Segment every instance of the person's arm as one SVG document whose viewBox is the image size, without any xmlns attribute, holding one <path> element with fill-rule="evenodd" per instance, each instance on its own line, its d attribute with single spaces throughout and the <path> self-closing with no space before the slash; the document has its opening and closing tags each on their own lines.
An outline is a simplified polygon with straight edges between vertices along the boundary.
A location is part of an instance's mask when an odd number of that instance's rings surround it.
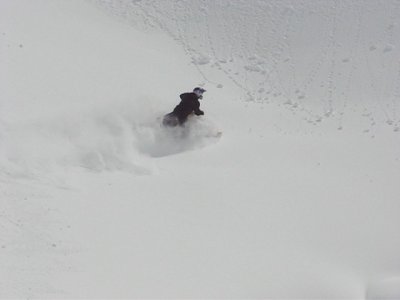
<svg viewBox="0 0 400 300">
<path fill-rule="evenodd" d="M 195 106 L 194 111 L 195 115 L 204 115 L 204 113 L 201 109 L 200 111 L 200 105 L 199 101 L 197 101 Z"/>
</svg>

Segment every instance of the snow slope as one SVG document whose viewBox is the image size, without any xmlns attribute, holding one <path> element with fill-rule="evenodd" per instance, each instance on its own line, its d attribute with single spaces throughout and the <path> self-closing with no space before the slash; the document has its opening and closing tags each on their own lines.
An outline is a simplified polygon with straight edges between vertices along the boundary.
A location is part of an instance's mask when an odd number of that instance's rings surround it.
<svg viewBox="0 0 400 300">
<path fill-rule="evenodd" d="M 262 103 L 278 103 L 299 114 L 310 124 L 327 123 L 335 129 L 354 127 L 353 117 L 360 117 L 360 126 L 365 133 L 373 135 L 384 122 L 392 130 L 399 131 L 400 79 L 399 51 L 400 31 L 399 27 L 400 3 L 396 1 L 297 1 L 292 0 L 266 1 L 125 1 L 113 1 L 99 0 L 94 2 L 99 3 L 114 14 L 122 16 L 135 25 L 145 24 L 149 27 L 160 28 L 181 44 L 208 84 L 221 88 L 229 84 L 238 87 L 244 100 Z"/>
<path fill-rule="evenodd" d="M 0 229 L 0 297 L 81 298 L 195 298 L 399 298 L 400 272 L 399 197 L 398 179 L 400 175 L 399 106 L 399 1 L 126 1 L 0 0 L 0 7 Z M 178 94 L 203 84 L 208 91 L 201 105 L 207 115 L 191 122 L 189 128 L 169 130 L 159 127 L 159 118 L 176 104 Z M 224 131 L 221 140 L 209 136 L 218 130 Z"/>
</svg>

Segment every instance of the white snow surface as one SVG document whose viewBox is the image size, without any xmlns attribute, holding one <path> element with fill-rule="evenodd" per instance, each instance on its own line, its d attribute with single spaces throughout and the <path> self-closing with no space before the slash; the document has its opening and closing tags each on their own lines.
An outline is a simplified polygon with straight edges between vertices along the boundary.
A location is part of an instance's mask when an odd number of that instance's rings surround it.
<svg viewBox="0 0 400 300">
<path fill-rule="evenodd" d="M 400 0 L 352 1 L 282 0 L 278 1 L 206 0 L 131 1 L 125 0 L 0 0 L 0 298 L 209 298 L 400 299 L 400 30 Z M 180 93 L 189 91 L 197 85 L 208 89 L 200 105 L 206 115 L 192 118 L 184 128 L 161 128 L 160 119 L 178 103 Z"/>
</svg>

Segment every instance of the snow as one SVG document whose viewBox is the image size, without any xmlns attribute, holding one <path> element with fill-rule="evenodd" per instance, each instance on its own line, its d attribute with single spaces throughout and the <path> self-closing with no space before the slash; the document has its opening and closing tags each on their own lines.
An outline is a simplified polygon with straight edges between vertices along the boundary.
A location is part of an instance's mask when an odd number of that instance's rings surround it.
<svg viewBox="0 0 400 300">
<path fill-rule="evenodd" d="M 37 0 L 1 0 L 0 9 L 0 298 L 306 298 L 399 299 L 400 249 L 400 189 L 397 182 L 400 177 L 400 52 L 399 1 L 217 1 Z M 193 119 L 186 128 L 161 128 L 162 115 L 173 110 L 180 94 L 196 86 L 204 86 L 207 90 L 201 103 L 205 116 Z"/>
</svg>

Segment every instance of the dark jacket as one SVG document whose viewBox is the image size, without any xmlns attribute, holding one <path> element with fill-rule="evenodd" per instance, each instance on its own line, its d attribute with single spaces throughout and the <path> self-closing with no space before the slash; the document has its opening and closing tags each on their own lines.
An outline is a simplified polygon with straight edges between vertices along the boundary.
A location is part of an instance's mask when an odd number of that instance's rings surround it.
<svg viewBox="0 0 400 300">
<path fill-rule="evenodd" d="M 173 111 L 173 114 L 176 115 L 180 122 L 181 123 L 182 123 L 186 120 L 189 115 L 193 113 L 197 115 L 204 115 L 204 113 L 200 108 L 200 104 L 198 96 L 194 93 L 184 93 L 180 95 L 181 101 L 175 108 Z"/>
</svg>

